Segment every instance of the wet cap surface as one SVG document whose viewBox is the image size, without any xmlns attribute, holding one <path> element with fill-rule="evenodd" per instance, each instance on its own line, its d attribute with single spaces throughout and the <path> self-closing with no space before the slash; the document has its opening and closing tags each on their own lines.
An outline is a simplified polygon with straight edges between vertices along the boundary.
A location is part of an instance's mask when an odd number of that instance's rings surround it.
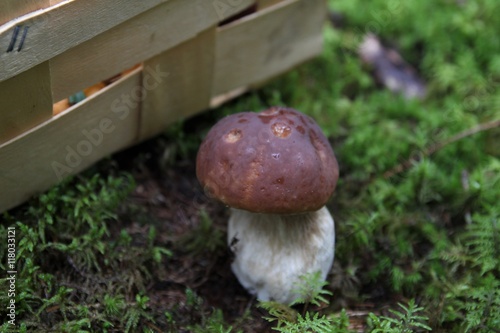
<svg viewBox="0 0 500 333">
<path fill-rule="evenodd" d="M 325 204 L 334 191 L 338 178 L 338 165 L 331 146 L 318 125 L 309 117 L 293 109 L 274 107 L 258 113 L 248 112 L 235 114 L 222 119 L 211 129 L 202 143 L 198 152 L 196 174 L 207 195 L 219 200 L 229 206 L 259 213 L 282 214 L 292 214 L 318 210 Z"/>
</svg>

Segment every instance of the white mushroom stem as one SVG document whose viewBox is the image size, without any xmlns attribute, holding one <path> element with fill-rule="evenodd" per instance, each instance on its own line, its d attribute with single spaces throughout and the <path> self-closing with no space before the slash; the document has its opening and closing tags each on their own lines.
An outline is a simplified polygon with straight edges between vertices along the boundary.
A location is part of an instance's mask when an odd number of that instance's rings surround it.
<svg viewBox="0 0 500 333">
<path fill-rule="evenodd" d="M 334 221 L 327 208 L 323 207 L 318 211 L 294 215 L 259 214 L 237 209 L 231 209 L 228 231 L 228 244 L 235 257 L 231 268 L 241 284 L 252 294 L 256 295 L 259 300 L 266 301 L 271 300 L 285 304 L 289 304 L 298 298 L 297 289 L 301 276 L 312 273 L 321 272 L 322 279 L 325 279 L 332 265 L 334 257 L 335 234 Z"/>
</svg>

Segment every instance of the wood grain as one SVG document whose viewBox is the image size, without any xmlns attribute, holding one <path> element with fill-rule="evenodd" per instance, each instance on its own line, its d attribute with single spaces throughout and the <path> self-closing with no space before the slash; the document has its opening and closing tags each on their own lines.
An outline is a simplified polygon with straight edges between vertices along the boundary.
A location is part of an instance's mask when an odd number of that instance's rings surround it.
<svg viewBox="0 0 500 333">
<path fill-rule="evenodd" d="M 216 27 L 214 26 L 198 36 L 144 63 L 144 67 L 150 70 L 157 69 L 168 72 L 168 76 L 161 82 L 155 83 L 153 77 L 148 77 L 146 70 L 143 78 L 145 87 L 151 86 L 155 88 L 149 90 L 144 101 L 141 116 L 141 124 L 140 139 L 146 139 L 160 133 L 172 122 L 185 118 L 195 113 L 208 108 L 210 104 L 213 78 L 215 42 Z"/>
<path fill-rule="evenodd" d="M 40 193 L 70 174 L 76 174 L 107 155 L 129 146 L 136 142 L 140 103 L 134 101 L 127 103 L 122 96 L 133 96 L 137 88 L 141 83 L 141 69 L 137 69 L 126 77 L 105 88 L 91 98 L 86 100 L 9 142 L 0 145 L 0 204 L 0 211 L 14 207 L 35 194 Z"/>
<path fill-rule="evenodd" d="M 257 0 L 257 7 L 259 10 L 264 8 L 272 6 L 284 0 Z"/>
<path fill-rule="evenodd" d="M 259 82 L 284 72 L 296 65 L 320 53 L 322 49 L 322 29 L 326 12 L 326 5 L 324 0 L 285 0 L 276 5 L 257 12 L 238 21 L 229 24 L 220 28 L 217 35 L 216 63 L 214 84 L 212 95 L 214 96 L 231 91 L 236 88 L 247 86 L 254 82 Z"/>
<path fill-rule="evenodd" d="M 43 8 L 50 6 L 50 0 L 0 0 L 0 25 L 1 25 L 15 18 L 37 10 Z"/>
<path fill-rule="evenodd" d="M 15 77 L 0 83 L 0 144 L 24 132 L 48 119 L 52 116 L 52 106 L 51 87 L 49 63 L 45 62 Z"/>
</svg>

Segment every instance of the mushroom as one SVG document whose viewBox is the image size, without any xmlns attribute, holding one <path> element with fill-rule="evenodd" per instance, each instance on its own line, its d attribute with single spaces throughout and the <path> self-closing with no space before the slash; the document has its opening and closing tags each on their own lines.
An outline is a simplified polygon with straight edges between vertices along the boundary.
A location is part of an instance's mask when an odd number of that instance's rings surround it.
<svg viewBox="0 0 500 333">
<path fill-rule="evenodd" d="M 301 276 L 320 271 L 324 281 L 333 263 L 335 239 L 334 221 L 325 205 L 334 191 L 338 178 L 338 165 L 329 142 L 313 119 L 291 108 L 273 107 L 259 113 L 245 112 L 231 115 L 221 119 L 209 132 L 198 150 L 196 171 L 198 179 L 207 195 L 231 207 L 228 230 L 228 244 L 234 256 L 231 268 L 241 284 L 261 301 L 271 300 L 286 304 L 293 302 L 299 296 L 296 289 Z"/>
</svg>

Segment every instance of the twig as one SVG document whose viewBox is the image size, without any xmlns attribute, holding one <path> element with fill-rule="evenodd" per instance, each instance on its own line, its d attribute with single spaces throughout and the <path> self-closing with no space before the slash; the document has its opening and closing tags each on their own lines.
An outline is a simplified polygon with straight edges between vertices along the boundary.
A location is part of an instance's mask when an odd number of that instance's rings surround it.
<svg viewBox="0 0 500 333">
<path fill-rule="evenodd" d="M 162 330 L 158 327 L 152 323 L 148 322 L 145 322 L 146 327 L 147 326 L 152 330 L 154 330 L 158 332 L 162 332 Z"/>
<path fill-rule="evenodd" d="M 500 126 L 500 118 L 474 127 L 461 132 L 447 139 L 442 142 L 434 144 L 427 149 L 422 152 L 422 156 L 426 157 L 431 155 L 448 145 L 455 142 L 467 137 L 478 133 L 484 131 L 495 128 Z M 391 169 L 385 172 L 382 176 L 386 179 L 393 177 L 395 175 L 405 171 L 409 169 L 416 160 L 415 158 L 409 158 Z"/>
</svg>

